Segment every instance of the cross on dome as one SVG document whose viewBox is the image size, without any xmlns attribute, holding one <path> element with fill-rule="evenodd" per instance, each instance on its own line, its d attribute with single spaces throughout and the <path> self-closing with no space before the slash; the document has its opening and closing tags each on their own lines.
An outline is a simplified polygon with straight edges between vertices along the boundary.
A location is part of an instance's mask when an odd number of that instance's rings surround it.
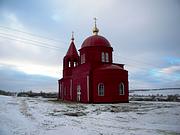
<svg viewBox="0 0 180 135">
<path fill-rule="evenodd" d="M 93 29 L 93 33 L 94 35 L 98 35 L 99 30 L 96 25 L 97 18 L 95 16 L 94 21 L 95 25 Z"/>
<path fill-rule="evenodd" d="M 95 16 L 94 20 L 95 22 L 95 26 L 96 28 L 96 23 L 97 19 Z"/>
</svg>

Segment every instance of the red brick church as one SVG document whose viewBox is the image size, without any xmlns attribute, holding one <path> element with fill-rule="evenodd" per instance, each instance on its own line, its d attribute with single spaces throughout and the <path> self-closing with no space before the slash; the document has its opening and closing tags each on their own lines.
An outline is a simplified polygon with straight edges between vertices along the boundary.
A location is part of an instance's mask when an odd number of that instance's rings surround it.
<svg viewBox="0 0 180 135">
<path fill-rule="evenodd" d="M 71 42 L 68 50 L 63 60 L 63 78 L 58 80 L 59 88 L 59 99 L 77 102 L 90 103 L 115 103 L 128 102 L 128 95 L 129 97 L 128 88 L 128 71 L 124 69 L 124 64 L 113 63 L 113 58 L 112 53 L 113 49 L 110 44 L 108 40 L 104 37 L 98 34 L 99 31 L 97 27 L 95 21 L 95 25 L 93 29 L 93 35 L 85 39 L 81 46 L 78 53 L 75 46 L 74 41 L 74 37 L 72 36 Z"/>
</svg>

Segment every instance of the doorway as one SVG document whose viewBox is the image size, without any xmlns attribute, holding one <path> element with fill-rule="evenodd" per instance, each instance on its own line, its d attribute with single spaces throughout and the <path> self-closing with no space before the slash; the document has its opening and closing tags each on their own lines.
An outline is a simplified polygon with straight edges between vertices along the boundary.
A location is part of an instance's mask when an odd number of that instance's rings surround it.
<svg viewBox="0 0 180 135">
<path fill-rule="evenodd" d="M 79 84 L 77 87 L 77 101 L 79 102 L 81 99 L 81 86 Z"/>
</svg>

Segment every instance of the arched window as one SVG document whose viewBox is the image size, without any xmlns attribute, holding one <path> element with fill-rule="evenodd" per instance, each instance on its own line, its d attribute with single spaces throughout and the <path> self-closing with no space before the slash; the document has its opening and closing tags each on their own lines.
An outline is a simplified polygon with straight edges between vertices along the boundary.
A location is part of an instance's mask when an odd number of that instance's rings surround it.
<svg viewBox="0 0 180 135">
<path fill-rule="evenodd" d="M 81 57 L 81 64 L 85 63 L 85 54 L 82 54 Z"/>
<path fill-rule="evenodd" d="M 68 67 L 71 67 L 71 63 L 72 62 L 68 61 Z"/>
<path fill-rule="evenodd" d="M 105 55 L 103 51 L 101 54 L 101 61 L 104 62 L 105 62 Z"/>
<path fill-rule="evenodd" d="M 83 64 L 83 55 L 81 55 L 81 64 Z"/>
<path fill-rule="evenodd" d="M 105 55 L 105 59 L 107 60 L 104 61 L 109 62 L 109 55 L 106 51 Z"/>
<path fill-rule="evenodd" d="M 124 95 L 125 94 L 124 89 L 124 84 L 121 82 L 119 85 L 119 95 Z"/>
<path fill-rule="evenodd" d="M 104 96 L 104 84 L 103 83 L 99 83 L 98 86 L 98 96 Z"/>
<path fill-rule="evenodd" d="M 76 62 L 74 60 L 73 64 L 74 62 L 74 67 L 76 67 Z"/>
<path fill-rule="evenodd" d="M 83 54 L 83 63 L 85 63 L 85 54 Z"/>
</svg>

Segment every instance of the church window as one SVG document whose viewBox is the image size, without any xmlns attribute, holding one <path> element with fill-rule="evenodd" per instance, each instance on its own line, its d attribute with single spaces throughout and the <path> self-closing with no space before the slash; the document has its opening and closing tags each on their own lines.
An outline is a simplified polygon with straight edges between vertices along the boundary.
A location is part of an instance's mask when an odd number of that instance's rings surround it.
<svg viewBox="0 0 180 135">
<path fill-rule="evenodd" d="M 82 54 L 81 57 L 81 64 L 85 63 L 85 54 Z"/>
<path fill-rule="evenodd" d="M 98 96 L 104 96 L 104 84 L 103 83 L 99 83 L 98 86 Z"/>
<path fill-rule="evenodd" d="M 124 95 L 125 94 L 124 91 L 124 84 L 121 82 L 119 85 L 119 95 Z"/>
<path fill-rule="evenodd" d="M 81 54 L 81 64 L 83 64 L 82 58 L 83 56 Z"/>
<path fill-rule="evenodd" d="M 71 63 L 72 62 L 68 61 L 68 67 L 71 67 Z"/>
<path fill-rule="evenodd" d="M 109 55 L 106 51 L 105 56 L 105 61 L 108 62 L 109 62 Z"/>
<path fill-rule="evenodd" d="M 74 60 L 74 67 L 76 67 L 76 62 Z"/>
<path fill-rule="evenodd" d="M 105 62 L 105 55 L 103 51 L 101 54 L 101 61 L 104 62 Z"/>
<path fill-rule="evenodd" d="M 85 63 L 85 54 L 83 54 L 83 63 Z"/>
</svg>

